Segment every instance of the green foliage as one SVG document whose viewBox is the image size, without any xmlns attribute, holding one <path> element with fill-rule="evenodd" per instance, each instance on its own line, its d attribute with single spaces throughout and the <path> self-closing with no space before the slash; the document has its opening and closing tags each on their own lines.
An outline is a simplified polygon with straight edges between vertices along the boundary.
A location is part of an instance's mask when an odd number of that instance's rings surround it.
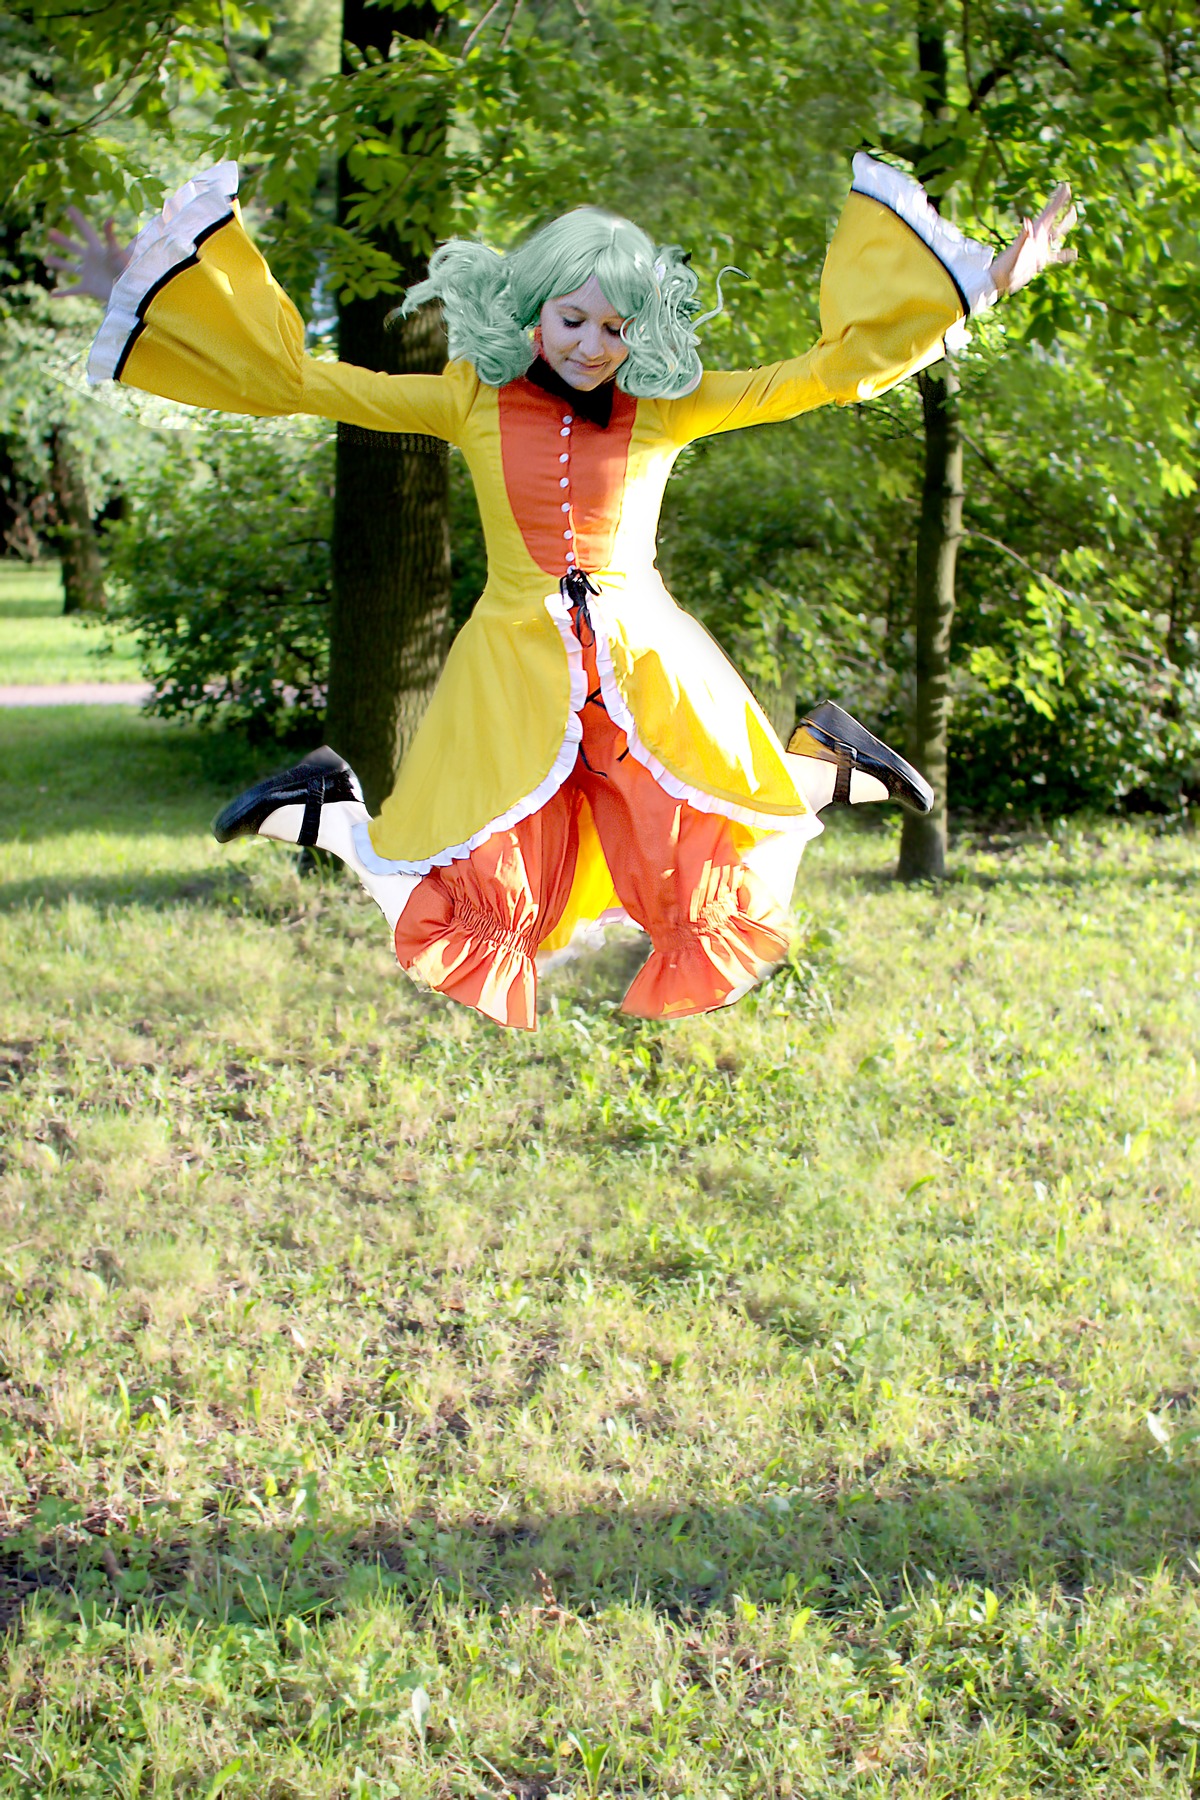
<svg viewBox="0 0 1200 1800">
<path fill-rule="evenodd" d="M 0 150 L 6 177 L 6 216 L 27 218 L 48 208 L 53 216 L 94 196 L 110 203 L 118 198 L 142 207 L 152 200 L 154 185 L 146 147 L 153 136 L 171 136 L 180 103 L 213 94 L 225 79 L 227 32 L 246 23 L 265 31 L 272 11 L 266 4 L 230 5 L 227 0 L 188 0 L 168 14 L 148 0 L 121 0 L 82 9 L 70 0 L 47 0 L 35 8 L 7 9 L 0 17 Z"/>
<path fill-rule="evenodd" d="M 95 323 L 93 307 L 74 301 L 55 301 L 38 282 L 9 280 L 0 293 L 0 438 L 17 477 L 34 493 L 49 493 L 48 443 L 54 428 L 65 428 L 80 465 L 95 513 L 99 513 L 122 492 L 137 463 L 137 429 L 126 407 L 97 405 L 86 389 L 82 371 Z"/>
<path fill-rule="evenodd" d="M 1195 784 L 1198 496 L 1193 485 L 1200 384 L 1194 5 L 938 8 L 925 5 L 749 6 L 575 4 L 448 6 L 432 42 L 405 41 L 339 69 L 336 7 L 297 0 L 280 16 L 215 11 L 203 0 L 158 31 L 149 14 L 101 10 L 81 32 L 56 8 L 4 26 L 13 48 L 0 133 L 19 175 L 8 215 L 19 232 L 33 207 L 94 195 L 129 208 L 200 150 L 241 155 L 253 229 L 302 307 L 326 329 L 330 298 L 394 287 L 396 258 L 373 241 L 382 227 L 425 246 L 453 229 L 503 240 L 578 201 L 599 198 L 690 249 L 704 288 L 728 260 L 749 272 L 704 336 L 709 364 L 729 366 L 790 353 L 812 340 L 820 256 L 845 185 L 847 151 L 861 141 L 920 168 L 962 226 L 997 243 L 1062 175 L 1082 193 L 1081 263 L 1038 284 L 981 326 L 963 368 L 968 435 L 967 534 L 960 559 L 954 755 L 959 801 L 990 812 L 1048 804 L 1182 804 Z M 920 485 L 920 422 L 910 393 L 873 408 L 699 450 L 670 489 L 663 560 L 675 589 L 732 651 L 782 723 L 793 681 L 800 700 L 838 692 L 893 735 L 901 731 L 913 671 L 907 620 Z M 44 367 L 41 397 L 23 401 L 39 363 L 12 317 L 5 323 L 6 421 L 23 408 L 29 444 L 69 388 Z M 928 120 L 914 47 L 920 23 L 940 31 L 949 60 L 946 116 Z M 456 470 L 456 613 L 464 615 L 482 564 L 473 508 Z M 332 223 L 334 163 L 342 156 L 356 189 L 343 227 Z M 124 453 L 111 432 L 88 451 L 98 480 Z M 411 134 L 432 118 L 438 155 Z"/>
<path fill-rule="evenodd" d="M 262 735 L 312 734 L 319 726 L 328 658 L 329 546 L 333 446 L 328 429 L 315 425 L 252 430 L 222 424 L 204 431 L 163 432 L 159 454 L 138 486 L 136 507 L 107 534 L 117 596 L 113 612 L 137 630 L 146 672 L 157 683 L 153 709 L 163 715 L 242 725 Z"/>
</svg>

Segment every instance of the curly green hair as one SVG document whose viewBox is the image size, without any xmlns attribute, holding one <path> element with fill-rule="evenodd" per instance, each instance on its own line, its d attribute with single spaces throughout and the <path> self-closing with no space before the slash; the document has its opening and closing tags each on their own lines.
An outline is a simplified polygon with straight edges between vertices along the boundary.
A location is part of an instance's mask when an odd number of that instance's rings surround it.
<svg viewBox="0 0 1200 1800">
<path fill-rule="evenodd" d="M 427 278 L 409 289 L 397 314 L 405 316 L 430 299 L 442 301 L 452 357 L 468 360 L 486 384 L 499 387 L 525 373 L 535 356 L 531 332 L 547 300 L 576 292 L 594 275 L 608 303 L 625 318 L 622 334 L 630 353 L 617 372 L 617 385 L 634 397 L 677 397 L 694 389 L 702 373 L 695 328 L 714 313 L 697 318 L 697 279 L 678 245 L 658 246 L 633 222 L 592 207 L 580 207 L 554 220 L 506 255 L 476 241 L 455 238 L 437 250 L 431 259 Z"/>
</svg>

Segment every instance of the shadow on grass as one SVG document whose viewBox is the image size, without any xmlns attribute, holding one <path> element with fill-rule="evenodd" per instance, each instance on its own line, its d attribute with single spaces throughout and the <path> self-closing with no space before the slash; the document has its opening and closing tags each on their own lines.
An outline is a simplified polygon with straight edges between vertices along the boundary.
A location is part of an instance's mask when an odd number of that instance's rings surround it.
<svg viewBox="0 0 1200 1800">
<path fill-rule="evenodd" d="M 178 836 L 207 830 L 212 817 L 229 796 L 267 770 L 286 762 L 288 754 L 270 746 L 254 748 L 234 734 L 210 733 L 153 718 L 126 707 L 63 706 L 10 709 L 3 714 L 5 752 L 0 764 L 0 842 L 40 840 L 82 830 L 131 835 L 149 832 Z"/>
<path fill-rule="evenodd" d="M 400 1529 L 299 1522 L 285 1533 L 214 1515 L 188 1529 L 151 1537 L 127 1533 L 103 1513 L 38 1537 L 35 1527 L 0 1546 L 0 1627 L 39 1591 L 103 1618 L 145 1605 L 185 1609 L 192 1617 L 264 1623 L 291 1616 L 335 1615 L 376 1587 L 418 1603 L 440 1589 L 480 1616 L 545 1601 L 547 1578 L 560 1608 L 582 1614 L 637 1603 L 684 1624 L 732 1608 L 738 1595 L 752 1603 L 803 1602 L 833 1622 L 840 1614 L 900 1605 L 925 1583 L 986 1585 L 1001 1594 L 1020 1583 L 1075 1594 L 1178 1562 L 1190 1570 L 1200 1519 L 1200 1482 L 1195 1471 L 1138 1453 L 1127 1460 L 1048 1470 L 1031 1465 L 998 1484 L 944 1482 L 907 1471 L 889 1481 L 885 1467 L 855 1478 L 831 1469 L 826 1480 L 772 1492 L 753 1504 L 599 1508 L 463 1525 L 419 1513 Z M 444 1430 L 447 1463 L 465 1452 L 452 1418 Z"/>
<path fill-rule="evenodd" d="M 249 909 L 245 902 L 253 891 L 248 877 L 240 870 L 229 869 L 203 873 L 192 871 L 175 875 L 169 872 L 109 874 L 99 872 L 93 876 L 53 877 L 0 883 L 0 913 L 15 912 L 32 906 L 59 907 L 71 900 L 82 901 L 100 909 L 142 906 L 158 910 L 187 906 L 222 907 L 243 917 Z"/>
<path fill-rule="evenodd" d="M 1169 866 L 1127 868 L 1110 858 L 1081 866 L 1061 864 L 1039 868 L 1025 862 L 1009 868 L 981 869 L 976 865 L 954 866 L 952 856 L 950 868 L 942 879 L 901 885 L 904 892 L 925 892 L 931 901 L 952 900 L 965 891 L 1065 891 L 1077 894 L 1123 887 L 1130 889 L 1169 889 L 1183 894 L 1194 891 L 1200 879 L 1196 870 Z M 893 870 L 845 867 L 838 870 L 838 876 L 868 892 L 894 892 L 900 884 Z"/>
<path fill-rule="evenodd" d="M 41 620 L 63 616 L 61 599 L 24 598 L 18 599 L 5 599 L 0 596 L 0 621 L 15 621 Z"/>
</svg>

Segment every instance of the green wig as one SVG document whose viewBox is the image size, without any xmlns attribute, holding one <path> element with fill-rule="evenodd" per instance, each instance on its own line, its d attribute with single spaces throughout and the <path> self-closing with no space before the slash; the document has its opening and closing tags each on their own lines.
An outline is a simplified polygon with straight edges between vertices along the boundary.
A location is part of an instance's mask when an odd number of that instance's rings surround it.
<svg viewBox="0 0 1200 1800">
<path fill-rule="evenodd" d="M 453 239 L 433 253 L 427 278 L 409 289 L 398 313 L 404 317 L 429 300 L 442 301 L 451 357 L 469 360 L 484 383 L 499 387 L 524 374 L 535 357 L 531 334 L 546 301 L 577 291 L 594 275 L 607 301 L 626 320 L 621 333 L 630 353 L 617 372 L 617 385 L 634 397 L 677 397 L 694 389 L 702 374 L 695 327 L 716 314 L 697 316 L 697 279 L 678 245 L 656 247 L 650 238 L 632 222 L 591 207 L 580 207 L 551 222 L 505 256 L 474 240 Z"/>
</svg>

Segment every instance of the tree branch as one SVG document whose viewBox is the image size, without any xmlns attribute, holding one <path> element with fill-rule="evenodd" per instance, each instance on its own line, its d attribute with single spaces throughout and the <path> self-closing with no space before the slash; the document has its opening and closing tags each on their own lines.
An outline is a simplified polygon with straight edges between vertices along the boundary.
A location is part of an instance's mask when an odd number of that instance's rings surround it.
<svg viewBox="0 0 1200 1800">
<path fill-rule="evenodd" d="M 976 455 L 991 474 L 1033 513 L 1047 523 L 1055 526 L 1063 532 L 1067 541 L 1079 536 L 1078 522 L 1071 524 L 1044 508 L 1030 493 L 1008 477 L 989 454 L 964 430 L 963 441 Z"/>
<path fill-rule="evenodd" d="M 969 528 L 964 528 L 961 534 L 963 538 L 975 538 L 985 542 L 1002 552 L 1021 566 L 1038 581 L 1050 586 L 1065 599 L 1070 601 L 1074 598 L 1069 591 L 1053 578 L 1027 561 L 1021 554 L 1002 541 L 986 533 Z"/>
<path fill-rule="evenodd" d="M 973 89 L 969 88 L 970 96 L 967 107 L 968 112 L 975 113 L 991 92 L 1005 79 L 1014 72 L 1016 64 L 1011 61 L 995 65 L 984 74 Z"/>
<path fill-rule="evenodd" d="M 494 0 L 470 32 L 463 46 L 460 56 L 460 60 L 464 60 L 485 28 L 493 17 L 502 7 L 504 0 Z"/>
</svg>

